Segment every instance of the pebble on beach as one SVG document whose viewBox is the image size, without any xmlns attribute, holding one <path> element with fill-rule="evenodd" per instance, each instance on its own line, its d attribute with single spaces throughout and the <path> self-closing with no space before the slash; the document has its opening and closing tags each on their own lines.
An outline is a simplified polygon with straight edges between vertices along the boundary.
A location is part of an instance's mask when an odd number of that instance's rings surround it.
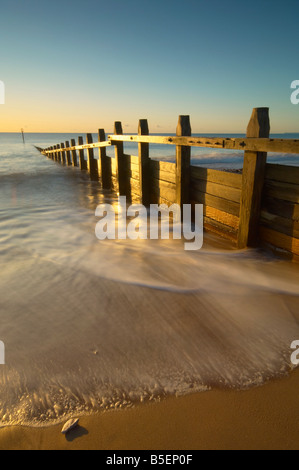
<svg viewBox="0 0 299 470">
<path fill-rule="evenodd" d="M 72 419 L 68 421 L 67 421 L 63 427 L 61 432 L 62 434 L 66 434 L 70 431 L 74 429 L 78 425 L 79 421 L 79 419 Z"/>
</svg>

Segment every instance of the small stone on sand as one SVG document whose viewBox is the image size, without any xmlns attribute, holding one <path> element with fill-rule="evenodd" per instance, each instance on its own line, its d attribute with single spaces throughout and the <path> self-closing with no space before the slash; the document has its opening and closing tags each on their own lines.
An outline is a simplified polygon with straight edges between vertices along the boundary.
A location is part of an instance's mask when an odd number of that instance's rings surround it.
<svg viewBox="0 0 299 470">
<path fill-rule="evenodd" d="M 78 425 L 79 421 L 79 419 L 71 419 L 65 423 L 61 432 L 62 434 L 66 434 L 70 431 L 74 429 Z"/>
</svg>

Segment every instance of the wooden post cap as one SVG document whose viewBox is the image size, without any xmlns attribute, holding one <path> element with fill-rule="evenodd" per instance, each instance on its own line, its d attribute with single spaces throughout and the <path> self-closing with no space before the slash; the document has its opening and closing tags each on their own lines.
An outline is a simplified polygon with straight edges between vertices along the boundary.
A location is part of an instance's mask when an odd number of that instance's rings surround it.
<svg viewBox="0 0 299 470">
<path fill-rule="evenodd" d="M 270 133 L 270 127 L 269 108 L 264 107 L 262 108 L 254 108 L 247 128 L 247 137 L 260 138 L 268 138 Z"/>
<path fill-rule="evenodd" d="M 188 115 L 180 115 L 178 121 L 178 123 L 176 131 L 176 135 L 179 136 L 191 136 L 191 131 L 190 116 Z"/>
</svg>

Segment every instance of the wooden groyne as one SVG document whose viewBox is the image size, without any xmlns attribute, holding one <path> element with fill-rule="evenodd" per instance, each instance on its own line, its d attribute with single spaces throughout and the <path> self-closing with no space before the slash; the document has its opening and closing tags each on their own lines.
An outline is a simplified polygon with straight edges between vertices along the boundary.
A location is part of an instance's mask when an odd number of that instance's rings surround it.
<svg viewBox="0 0 299 470">
<path fill-rule="evenodd" d="M 299 140 L 269 138 L 270 131 L 269 108 L 254 108 L 248 125 L 246 138 L 206 137 L 192 137 L 189 116 L 180 116 L 175 136 L 164 136 L 150 135 L 147 120 L 140 120 L 137 135 L 123 135 L 121 122 L 115 122 L 113 135 L 106 137 L 104 129 L 98 130 L 98 141 L 93 143 L 92 134 L 87 134 L 85 145 L 82 137 L 79 137 L 77 146 L 75 141 L 61 143 L 41 150 L 42 154 L 60 163 L 79 167 L 83 170 L 88 171 L 92 180 L 100 182 L 103 189 L 116 191 L 120 195 L 124 195 L 134 202 L 140 202 L 147 206 L 151 204 L 204 204 L 204 227 L 232 240 L 238 248 L 255 247 L 261 244 L 268 244 L 276 251 L 284 253 L 299 262 L 299 167 L 273 164 L 267 163 L 267 152 L 299 154 Z M 191 165 L 191 147 L 201 147 L 244 151 L 244 161 L 242 174 L 203 168 Z M 151 159 L 149 152 L 149 144 L 176 145 L 176 164 Z M 129 155 L 124 152 L 124 146 L 126 142 L 138 143 L 138 155 Z M 108 146 L 114 146 L 115 157 L 111 158 L 105 153 Z M 94 155 L 97 148 L 99 152 L 99 159 Z M 87 151 L 87 161 L 83 156 Z"/>
</svg>

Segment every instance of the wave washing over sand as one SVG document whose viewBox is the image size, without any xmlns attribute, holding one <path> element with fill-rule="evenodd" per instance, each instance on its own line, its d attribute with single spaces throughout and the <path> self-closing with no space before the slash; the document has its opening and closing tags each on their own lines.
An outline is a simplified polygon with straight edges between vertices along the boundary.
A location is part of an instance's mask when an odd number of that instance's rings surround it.
<svg viewBox="0 0 299 470">
<path fill-rule="evenodd" d="M 0 421 L 2 425 L 20 424 L 35 426 L 47 425 L 69 417 L 101 410 L 126 407 L 149 400 L 160 400 L 170 394 L 182 394 L 219 388 L 247 389 L 290 372 L 292 368 L 290 360 L 292 340 L 299 339 L 299 274 L 297 265 L 276 259 L 255 250 L 234 251 L 224 242 L 211 236 L 206 237 L 203 249 L 198 252 L 184 252 L 182 241 L 98 241 L 94 233 L 96 220 L 94 213 L 96 206 L 105 200 L 116 201 L 108 195 L 101 195 L 97 187 L 77 170 L 58 166 L 29 150 L 27 155 L 15 152 L 15 159 L 0 176 L 0 252 L 2 263 L 0 275 L 0 337 L 6 347 L 6 366 L 0 366 Z"/>
</svg>

